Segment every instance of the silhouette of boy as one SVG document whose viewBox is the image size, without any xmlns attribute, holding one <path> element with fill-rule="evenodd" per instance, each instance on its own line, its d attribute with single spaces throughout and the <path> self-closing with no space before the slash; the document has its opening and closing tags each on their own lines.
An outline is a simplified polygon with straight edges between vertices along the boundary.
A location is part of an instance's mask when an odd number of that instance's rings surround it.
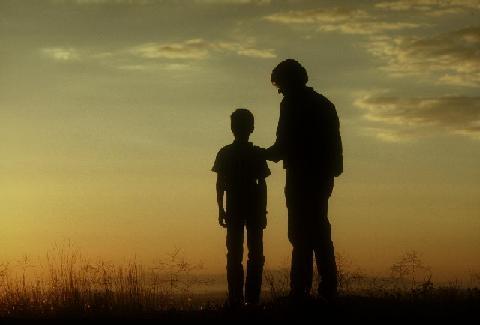
<svg viewBox="0 0 480 325">
<path fill-rule="evenodd" d="M 247 245 L 248 249 L 247 272 L 245 287 L 245 297 L 246 303 L 255 305 L 259 303 L 264 262 L 263 247 L 263 230 L 266 226 L 267 189 L 265 179 L 270 175 L 270 171 L 260 148 L 248 141 L 250 135 L 254 129 L 254 116 L 249 110 L 241 108 L 234 111 L 231 115 L 231 129 L 235 138 L 233 143 L 221 148 L 216 157 L 212 171 L 217 173 L 216 191 L 219 210 L 219 224 L 227 229 L 226 241 L 227 251 L 227 273 L 229 305 L 233 307 L 240 306 L 244 300 L 243 288 L 244 282 L 243 256 L 244 226 L 247 230 Z M 224 192 L 226 192 L 226 211 L 223 205 Z"/>
</svg>

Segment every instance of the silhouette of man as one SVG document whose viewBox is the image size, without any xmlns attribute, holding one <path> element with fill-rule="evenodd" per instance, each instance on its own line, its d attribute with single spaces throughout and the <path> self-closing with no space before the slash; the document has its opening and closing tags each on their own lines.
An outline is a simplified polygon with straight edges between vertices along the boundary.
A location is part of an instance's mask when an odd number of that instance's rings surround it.
<svg viewBox="0 0 480 325">
<path fill-rule="evenodd" d="M 267 159 L 277 162 L 283 159 L 283 165 L 286 170 L 286 180 L 285 193 L 288 212 L 288 236 L 292 246 L 292 260 L 290 278 L 291 298 L 308 298 L 312 284 L 313 253 L 315 253 L 316 265 L 321 279 L 318 289 L 318 294 L 329 300 L 335 298 L 337 291 L 337 271 L 333 243 L 331 239 L 331 226 L 328 219 L 328 200 L 334 187 L 334 178 L 343 172 L 343 164 L 342 145 L 339 128 L 339 121 L 335 107 L 327 98 L 306 86 L 308 78 L 305 68 L 298 62 L 292 59 L 288 59 L 278 64 L 271 73 L 271 81 L 284 96 L 280 106 L 280 115 L 277 128 L 277 137 L 275 143 L 265 151 Z"/>
<path fill-rule="evenodd" d="M 247 272 L 245 287 L 245 299 L 247 304 L 255 305 L 259 303 L 262 280 L 262 275 L 264 262 L 263 247 L 263 230 L 266 226 L 267 189 L 265 179 L 271 174 L 262 150 L 247 140 L 254 129 L 254 116 L 248 109 L 236 109 L 231 116 L 231 129 L 235 138 L 233 143 L 222 148 L 217 154 L 212 171 L 217 172 L 217 181 L 216 186 L 219 211 L 219 224 L 227 229 L 226 243 L 227 249 L 227 275 L 229 299 L 230 306 L 237 307 L 243 304 L 244 296 L 243 292 L 244 276 L 244 271 L 242 263 L 243 257 L 244 226 L 247 230 L 247 245 L 248 249 Z M 224 192 L 226 192 L 226 212 L 223 206 L 223 200 Z"/>
</svg>

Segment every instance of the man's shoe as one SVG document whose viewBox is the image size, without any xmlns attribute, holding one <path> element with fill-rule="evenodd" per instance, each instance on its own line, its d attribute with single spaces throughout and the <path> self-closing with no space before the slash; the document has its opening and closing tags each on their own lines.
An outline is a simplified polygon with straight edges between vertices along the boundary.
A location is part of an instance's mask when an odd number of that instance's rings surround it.
<svg viewBox="0 0 480 325">
<path fill-rule="evenodd" d="M 288 297 L 289 304 L 293 307 L 296 308 L 304 308 L 309 306 L 312 300 L 312 298 L 310 294 L 306 292 L 295 292 L 291 291 Z"/>
<path fill-rule="evenodd" d="M 331 304 L 335 303 L 335 302 L 337 298 L 338 294 L 336 290 L 328 291 L 323 291 L 323 290 L 318 292 L 318 297 L 319 301 L 322 301 L 326 303 Z"/>
<path fill-rule="evenodd" d="M 232 299 L 230 298 L 225 302 L 224 307 L 225 309 L 230 310 L 238 310 L 242 308 L 244 304 L 243 303 L 243 299 Z"/>
</svg>

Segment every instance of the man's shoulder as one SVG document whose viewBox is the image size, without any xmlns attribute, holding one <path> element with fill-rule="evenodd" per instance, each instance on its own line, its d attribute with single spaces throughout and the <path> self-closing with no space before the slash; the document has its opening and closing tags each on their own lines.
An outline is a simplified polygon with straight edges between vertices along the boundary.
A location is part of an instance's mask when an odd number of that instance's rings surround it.
<svg viewBox="0 0 480 325">
<path fill-rule="evenodd" d="M 315 91 L 313 91 L 313 101 L 315 104 L 314 106 L 321 110 L 323 113 L 321 114 L 326 114 L 327 117 L 335 118 L 333 117 L 337 115 L 337 112 L 335 106 L 327 97 L 322 94 Z"/>
<path fill-rule="evenodd" d="M 310 94 L 311 94 L 313 99 L 320 104 L 324 105 L 322 106 L 333 107 L 334 109 L 334 104 L 324 95 L 316 91 L 312 88 L 310 88 Z"/>
</svg>

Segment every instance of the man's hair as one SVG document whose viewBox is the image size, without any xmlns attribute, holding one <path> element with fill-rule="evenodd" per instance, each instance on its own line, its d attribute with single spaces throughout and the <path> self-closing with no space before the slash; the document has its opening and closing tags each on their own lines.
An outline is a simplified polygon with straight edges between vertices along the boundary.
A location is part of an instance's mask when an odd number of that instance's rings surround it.
<svg viewBox="0 0 480 325">
<path fill-rule="evenodd" d="M 271 82 L 280 87 L 305 86 L 308 81 L 308 77 L 306 69 L 297 61 L 293 59 L 286 59 L 278 64 L 272 71 L 271 76 Z"/>
<path fill-rule="evenodd" d="M 248 135 L 253 132 L 254 128 L 254 117 L 252 113 L 248 109 L 244 108 L 237 108 L 231 115 L 231 126 L 232 132 L 236 135 Z"/>
</svg>

